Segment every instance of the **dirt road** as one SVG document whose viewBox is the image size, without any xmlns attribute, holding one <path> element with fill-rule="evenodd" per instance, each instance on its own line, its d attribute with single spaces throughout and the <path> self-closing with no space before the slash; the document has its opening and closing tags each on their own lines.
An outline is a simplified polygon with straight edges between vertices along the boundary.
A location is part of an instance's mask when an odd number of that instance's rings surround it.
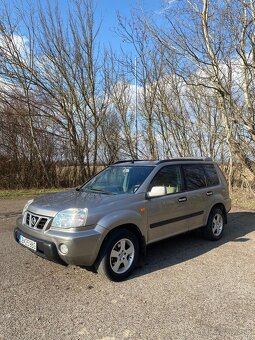
<svg viewBox="0 0 255 340">
<path fill-rule="evenodd" d="M 229 222 L 223 239 L 216 243 L 203 240 L 197 231 L 167 240 L 149 247 L 145 266 L 137 269 L 129 280 L 121 283 L 112 283 L 91 272 L 74 266 L 64 267 L 42 259 L 15 243 L 12 233 L 16 217 L 21 210 L 26 200 L 19 199 L 9 200 L 0 200 L 0 339 L 12 340 L 19 339 L 87 339 L 193 339 L 236 339 L 255 340 L 255 212 L 233 210 L 229 217 Z"/>
</svg>

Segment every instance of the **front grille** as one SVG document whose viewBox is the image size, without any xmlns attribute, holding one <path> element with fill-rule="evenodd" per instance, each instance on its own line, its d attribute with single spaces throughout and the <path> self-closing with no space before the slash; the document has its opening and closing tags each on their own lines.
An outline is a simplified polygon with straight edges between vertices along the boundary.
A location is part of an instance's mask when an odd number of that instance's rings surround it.
<svg viewBox="0 0 255 340">
<path fill-rule="evenodd" d="M 38 230 L 39 229 L 43 229 L 43 228 L 47 222 L 48 219 L 46 218 L 41 218 L 37 225 Z"/>
<path fill-rule="evenodd" d="M 44 217 L 37 215 L 35 215 L 29 212 L 24 213 L 26 214 L 24 219 L 26 226 L 30 227 L 31 228 L 42 230 L 45 227 L 49 220 L 49 218 Z"/>
</svg>

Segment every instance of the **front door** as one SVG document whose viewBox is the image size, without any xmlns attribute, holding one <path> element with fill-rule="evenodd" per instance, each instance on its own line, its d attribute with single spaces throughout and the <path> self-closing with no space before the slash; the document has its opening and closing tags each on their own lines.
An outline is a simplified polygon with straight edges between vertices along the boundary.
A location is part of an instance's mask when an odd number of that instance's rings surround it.
<svg viewBox="0 0 255 340">
<path fill-rule="evenodd" d="M 148 205 L 148 243 L 152 242 L 177 234 L 184 232 L 188 229 L 187 221 L 184 215 L 186 214 L 187 199 L 183 190 L 183 183 L 180 168 L 178 165 L 169 165 L 162 167 L 153 179 L 149 187 L 148 191 L 150 191 L 152 187 L 159 186 L 165 188 L 165 194 L 159 197 L 149 198 Z"/>
</svg>

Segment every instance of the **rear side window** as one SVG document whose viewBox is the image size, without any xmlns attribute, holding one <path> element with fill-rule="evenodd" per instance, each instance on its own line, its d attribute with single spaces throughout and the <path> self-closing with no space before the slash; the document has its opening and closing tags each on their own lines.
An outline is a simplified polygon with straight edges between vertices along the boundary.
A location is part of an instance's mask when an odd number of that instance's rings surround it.
<svg viewBox="0 0 255 340">
<path fill-rule="evenodd" d="M 207 183 L 207 186 L 215 186 L 219 184 L 219 180 L 217 172 L 213 164 L 206 164 L 204 165 L 203 165 L 205 172 L 206 179 Z"/>
<path fill-rule="evenodd" d="M 205 173 L 202 165 L 191 164 L 187 164 L 182 166 L 183 170 L 186 187 L 186 190 L 191 191 L 189 190 L 194 190 L 206 187 L 206 182 Z"/>
</svg>

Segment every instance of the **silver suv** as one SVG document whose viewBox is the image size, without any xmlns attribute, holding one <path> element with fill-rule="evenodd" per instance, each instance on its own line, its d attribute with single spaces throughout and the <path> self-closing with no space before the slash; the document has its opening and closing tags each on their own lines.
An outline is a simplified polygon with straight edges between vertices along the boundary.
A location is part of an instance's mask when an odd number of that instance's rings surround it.
<svg viewBox="0 0 255 340">
<path fill-rule="evenodd" d="M 17 220 L 17 225 L 14 232 L 16 241 L 44 258 L 65 264 L 69 264 L 94 267 L 100 273 L 112 280 L 119 281 L 128 277 L 135 267 L 140 256 L 145 253 L 148 244 L 194 229 L 202 227 L 204 235 L 207 239 L 216 240 L 221 238 L 227 219 L 227 214 L 231 207 L 228 188 L 225 178 L 216 163 L 209 158 L 179 158 L 157 161 L 121 161 L 103 170 L 79 188 L 53 194 L 49 194 L 27 202 L 24 208 L 23 213 Z"/>
</svg>

